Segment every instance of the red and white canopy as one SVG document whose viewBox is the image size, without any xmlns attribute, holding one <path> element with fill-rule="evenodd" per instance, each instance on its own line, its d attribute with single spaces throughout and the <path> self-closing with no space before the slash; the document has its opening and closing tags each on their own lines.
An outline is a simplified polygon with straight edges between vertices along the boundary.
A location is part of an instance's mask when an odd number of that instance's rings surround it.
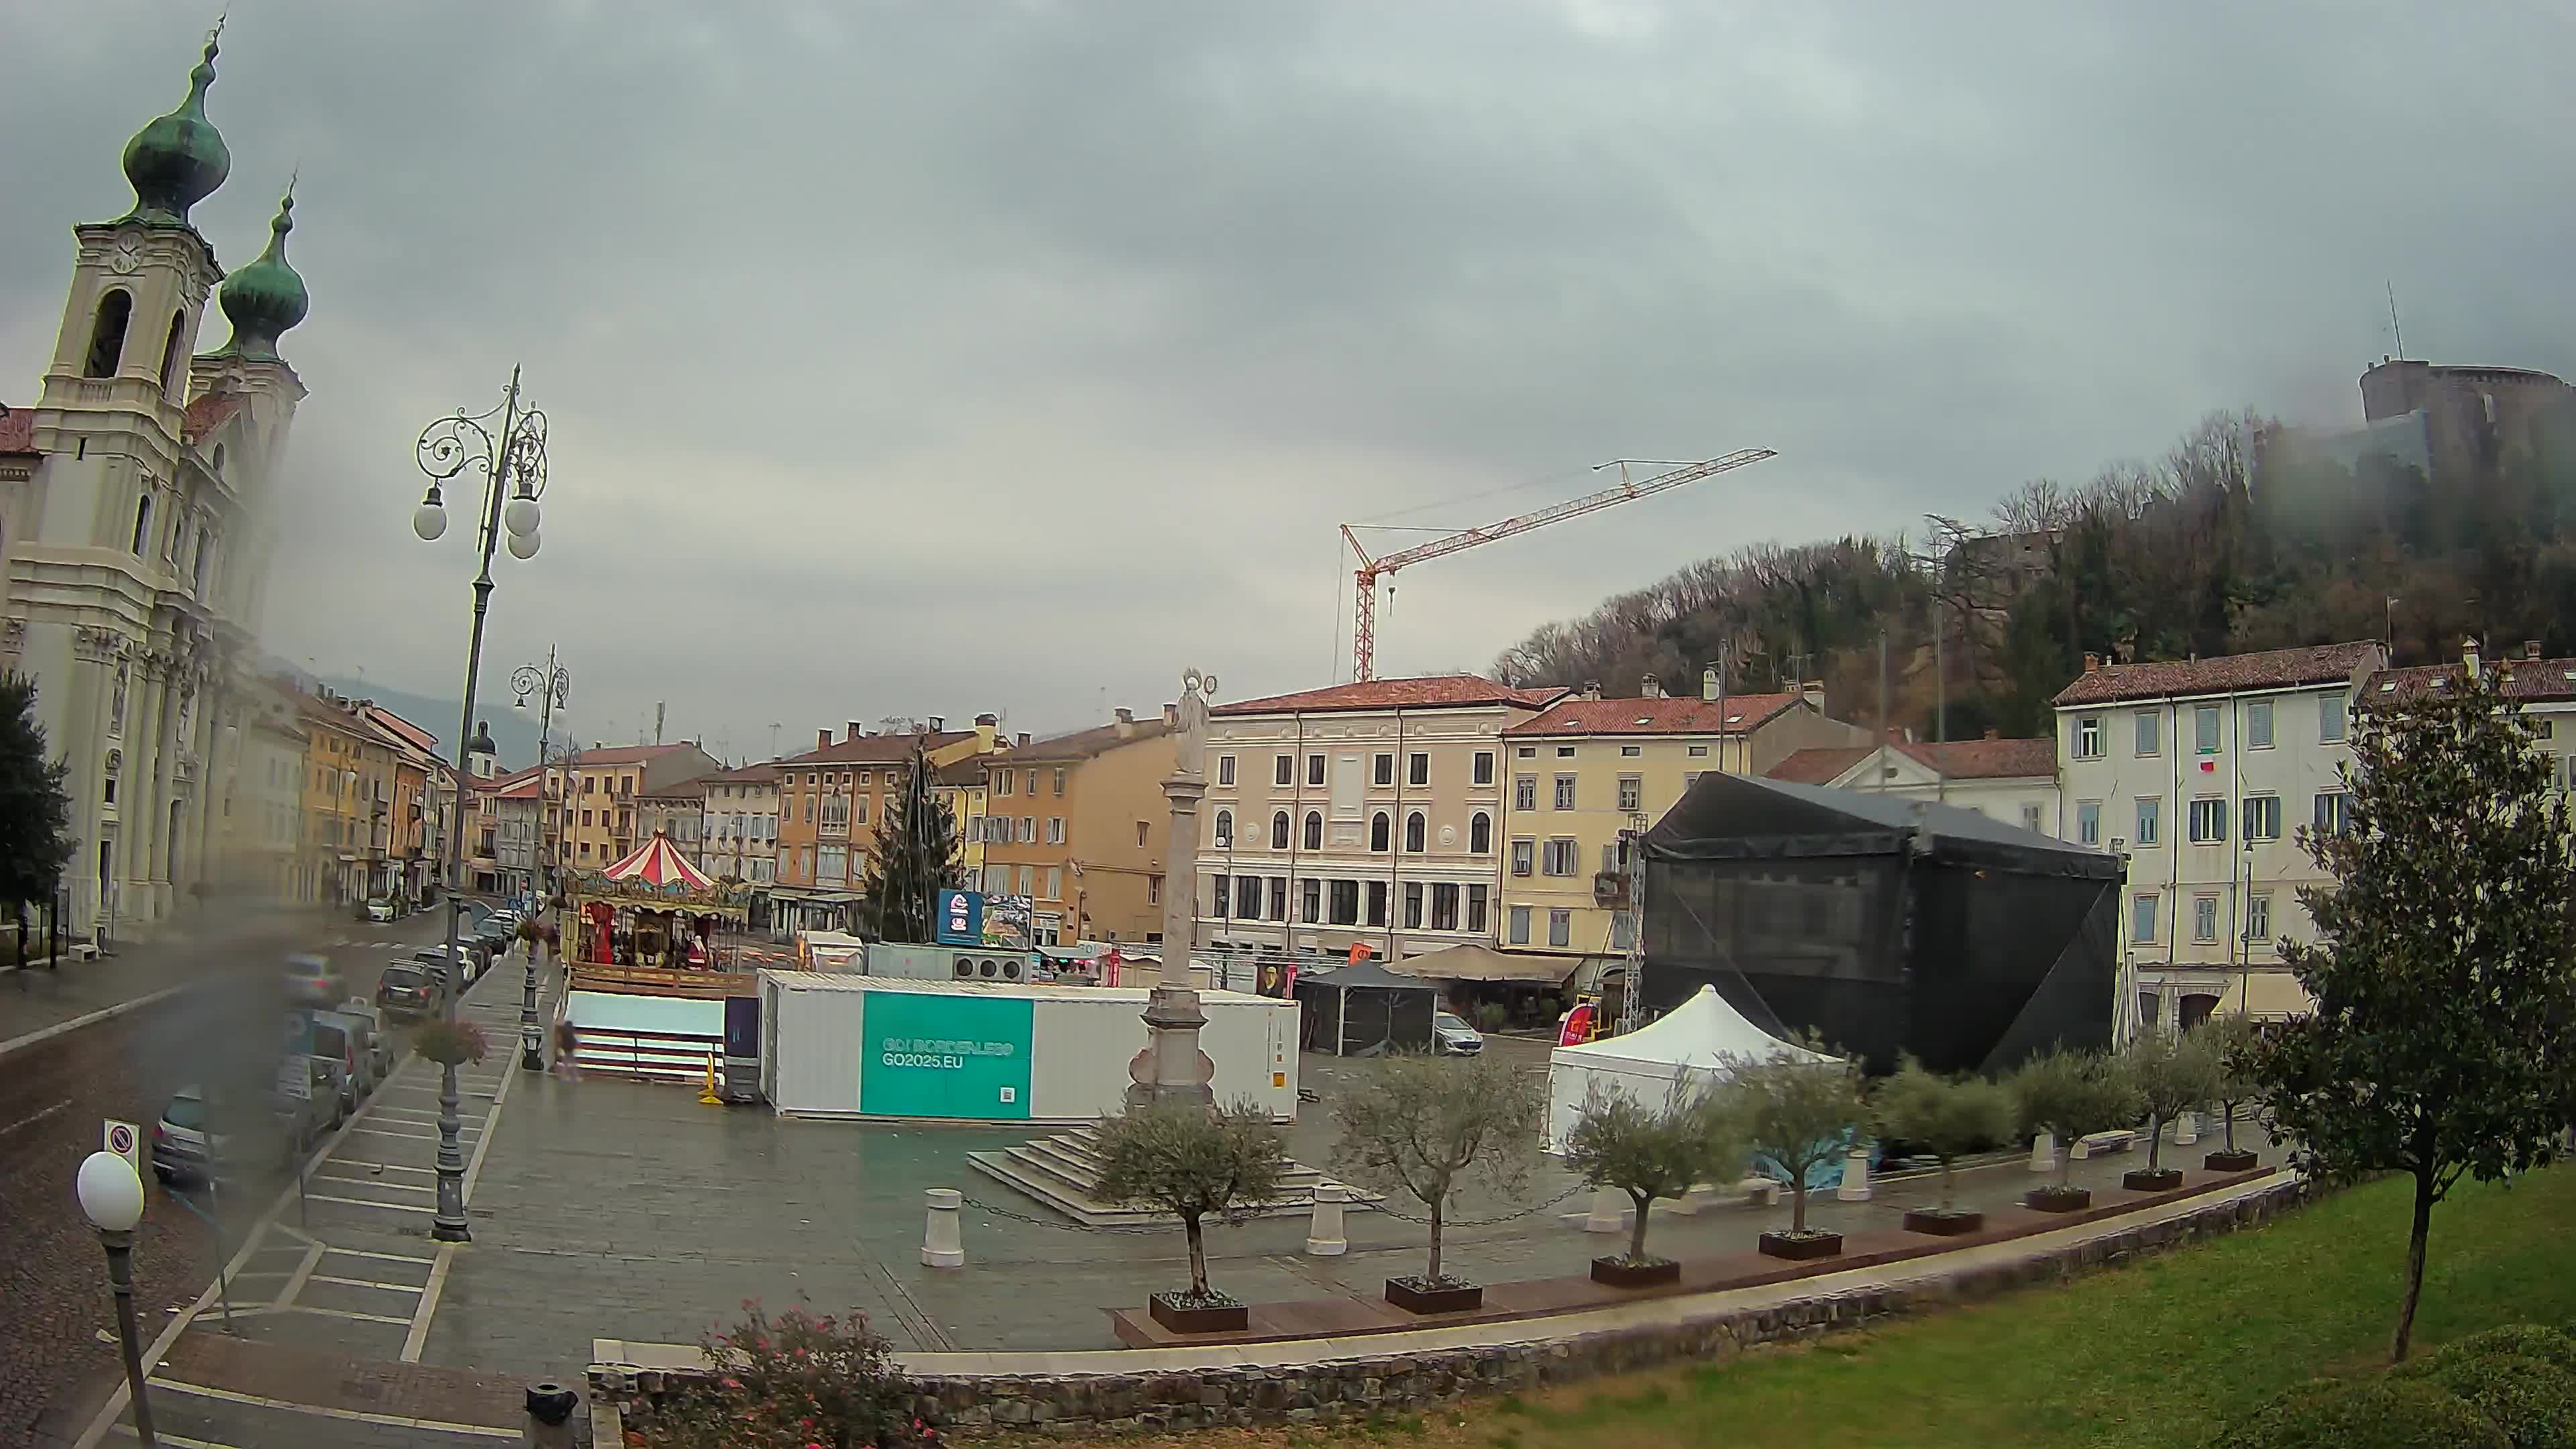
<svg viewBox="0 0 2576 1449">
<path fill-rule="evenodd" d="M 605 867 L 600 873 L 607 879 L 636 882 L 661 891 L 675 887 L 689 891 L 711 890 L 714 883 L 711 877 L 690 864 L 671 844 L 664 834 L 657 831 L 654 836 L 627 856 Z"/>
</svg>

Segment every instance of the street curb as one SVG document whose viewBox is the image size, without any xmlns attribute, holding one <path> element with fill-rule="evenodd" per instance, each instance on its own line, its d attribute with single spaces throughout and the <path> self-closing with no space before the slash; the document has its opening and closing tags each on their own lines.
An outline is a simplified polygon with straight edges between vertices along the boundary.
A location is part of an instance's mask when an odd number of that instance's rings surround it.
<svg viewBox="0 0 2576 1449">
<path fill-rule="evenodd" d="M 188 982 L 161 989 L 0 1043 L 0 1059 L 55 1038 L 134 1012 L 185 990 Z"/>
</svg>

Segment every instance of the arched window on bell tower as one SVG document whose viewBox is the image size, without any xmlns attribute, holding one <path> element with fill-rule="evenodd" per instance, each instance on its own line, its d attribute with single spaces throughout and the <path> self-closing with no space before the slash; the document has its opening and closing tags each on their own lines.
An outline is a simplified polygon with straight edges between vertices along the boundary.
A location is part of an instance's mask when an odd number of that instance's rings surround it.
<svg viewBox="0 0 2576 1449">
<path fill-rule="evenodd" d="M 84 371 L 86 378 L 113 378 L 120 363 L 132 310 L 132 293 L 122 288 L 108 290 L 102 297 L 96 313 Z"/>
<path fill-rule="evenodd" d="M 152 498 L 148 492 L 139 497 L 135 518 L 130 551 L 140 557 L 145 555 L 151 535 Z"/>
<path fill-rule="evenodd" d="M 184 386 L 184 377 L 179 367 L 183 359 L 183 340 L 187 317 L 184 309 L 172 313 L 160 366 L 160 376 L 165 393 L 176 393 Z"/>
</svg>

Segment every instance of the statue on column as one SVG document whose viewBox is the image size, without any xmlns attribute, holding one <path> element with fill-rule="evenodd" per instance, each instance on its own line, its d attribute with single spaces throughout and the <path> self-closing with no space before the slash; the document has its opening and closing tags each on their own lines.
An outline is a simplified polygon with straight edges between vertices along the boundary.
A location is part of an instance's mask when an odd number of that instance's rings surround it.
<svg viewBox="0 0 2576 1449">
<path fill-rule="evenodd" d="M 1176 708 L 1178 729 L 1175 739 L 1175 773 L 1192 777 L 1203 776 L 1209 713 L 1209 700 L 1217 686 L 1217 677 L 1192 668 L 1185 672 L 1183 694 Z"/>
</svg>

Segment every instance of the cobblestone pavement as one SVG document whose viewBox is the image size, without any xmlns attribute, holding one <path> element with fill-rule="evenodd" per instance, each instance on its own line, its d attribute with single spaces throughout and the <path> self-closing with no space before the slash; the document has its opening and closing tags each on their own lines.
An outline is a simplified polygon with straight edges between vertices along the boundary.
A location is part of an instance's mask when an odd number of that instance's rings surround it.
<svg viewBox="0 0 2576 1449">
<path fill-rule="evenodd" d="M 10 1251 L 0 1262 L 0 1445 L 68 1443 L 121 1379 L 113 1342 L 113 1315 L 99 1243 L 78 1213 L 71 1184 L 79 1162 L 99 1145 L 103 1118 L 133 1121 L 147 1134 L 174 1089 L 256 1068 L 257 1046 L 275 1041 L 279 957 L 296 949 L 330 951 L 354 991 L 372 994 L 376 967 L 444 928 L 434 911 L 388 927 L 330 919 L 309 911 L 210 917 L 198 931 L 121 949 L 115 957 L 0 978 L 0 1163 L 0 1218 L 11 1225 Z M 134 1252 L 138 1319 L 148 1340 L 207 1287 L 288 1177 L 251 1171 L 219 1190 L 176 1193 L 146 1175 L 147 1207 Z"/>
<path fill-rule="evenodd" d="M 784 1121 L 759 1108 L 703 1106 L 689 1089 L 596 1078 L 527 1082 L 496 1130 L 477 1196 L 477 1243 L 454 1259 L 424 1346 L 426 1362 L 561 1378 L 583 1371 L 593 1337 L 688 1343 L 733 1315 L 742 1298 L 863 1311 L 903 1349 L 1053 1350 L 1115 1347 L 1105 1309 L 1140 1305 L 1148 1291 L 1185 1279 L 1186 1255 L 1180 1233 L 1083 1231 L 968 1167 L 963 1152 L 1024 1141 L 1031 1131 Z M 1427 1230 L 1384 1212 L 1349 1216 L 1350 1254 L 1333 1260 L 1305 1257 L 1303 1217 L 1210 1228 L 1213 1280 L 1248 1300 L 1377 1297 L 1382 1278 L 1420 1271 Z M 1581 1273 L 1606 1240 L 1561 1219 L 1589 1206 L 1581 1191 L 1553 1207 L 1488 1226 L 1452 1227 L 1445 1239 L 1455 1270 L 1488 1282 Z M 1658 1211 L 1650 1243 L 1673 1256 L 1741 1250 L 1759 1230 L 1788 1225 L 1786 1201 L 1767 1211 L 1732 1204 L 1691 1216 Z M 1938 1195 L 1935 1182 L 1882 1183 L 1867 1203 L 1811 1197 L 1810 1224 L 1849 1231 L 1881 1226 Z M 962 1220 L 969 1266 L 945 1273 L 919 1264 L 924 1189 L 959 1187 L 972 1201 Z M 1452 1210 L 1458 1220 L 1494 1218 L 1564 1195 L 1574 1179 L 1549 1165 L 1516 1197 L 1470 1191 Z M 2035 1178 L 2018 1159 L 1962 1175 L 1965 1206 L 2001 1204 L 2028 1190 Z M 1324 1162 L 1332 1134 L 1323 1107 L 1306 1104 L 1291 1149 L 1306 1162 Z M 2143 1150 L 2075 1165 L 2077 1185 L 2107 1185 L 2143 1159 Z M 1329 1099 L 1345 1076 L 1337 1064 L 1308 1058 L 1305 1078 Z M 1505 1044 L 1541 1064 L 1545 1043 Z M 2165 1154 L 2196 1163 L 2209 1143 Z M 1064 1225 L 1028 1224 L 973 1203 Z"/>
</svg>

